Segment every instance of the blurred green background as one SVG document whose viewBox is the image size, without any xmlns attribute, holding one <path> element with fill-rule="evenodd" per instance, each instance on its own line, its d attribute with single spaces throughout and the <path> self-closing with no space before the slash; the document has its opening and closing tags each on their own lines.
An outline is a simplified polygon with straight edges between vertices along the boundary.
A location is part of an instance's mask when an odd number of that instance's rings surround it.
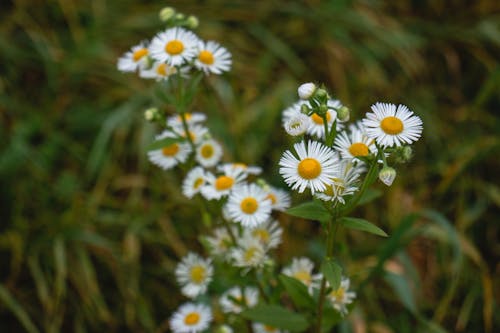
<svg viewBox="0 0 500 333">
<path fill-rule="evenodd" d="M 145 148 L 157 130 L 143 120 L 143 110 L 152 105 L 154 84 L 116 71 L 116 59 L 139 41 L 150 38 L 163 27 L 156 15 L 165 4 L 200 18 L 199 37 L 218 40 L 233 53 L 233 71 L 223 79 L 210 77 L 195 107 L 208 114 L 212 133 L 225 144 L 229 159 L 264 166 L 266 180 L 283 187 L 275 165 L 289 143 L 280 124 L 280 111 L 296 99 L 296 86 L 307 81 L 323 82 L 331 92 L 353 110 L 352 118 L 360 119 L 372 103 L 380 101 L 406 104 L 424 119 L 424 137 L 414 145 L 415 155 L 410 163 L 399 167 L 397 180 L 382 196 L 355 214 L 378 224 L 393 237 L 389 240 L 353 232 L 340 235 L 347 245 L 336 249 L 357 290 L 357 279 L 376 267 L 367 285 L 359 288 L 357 306 L 340 332 L 499 332 L 500 217 L 500 2 L 492 0 L 462 1 L 425 0 L 421 1 L 230 1 L 20 0 L 0 3 L 0 289 L 0 332 L 165 332 L 170 313 L 183 302 L 173 278 L 174 265 L 188 249 L 202 251 L 196 237 L 202 229 L 194 204 L 181 197 L 178 171 L 164 172 L 148 163 Z M 297 254 L 319 259 L 322 249 L 317 224 L 280 215 L 286 238 L 277 255 L 284 265 Z"/>
</svg>

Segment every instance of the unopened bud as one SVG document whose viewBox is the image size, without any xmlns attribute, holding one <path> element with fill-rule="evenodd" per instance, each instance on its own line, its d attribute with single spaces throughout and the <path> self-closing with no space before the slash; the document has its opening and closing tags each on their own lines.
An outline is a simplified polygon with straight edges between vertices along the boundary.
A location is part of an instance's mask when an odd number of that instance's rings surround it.
<svg viewBox="0 0 500 333">
<path fill-rule="evenodd" d="M 175 15 L 175 19 L 178 20 L 183 20 L 185 19 L 185 15 L 181 13 L 179 13 Z"/>
<path fill-rule="evenodd" d="M 172 18 L 175 14 L 175 9 L 171 7 L 164 7 L 159 13 L 160 20 L 163 22 L 166 22 Z"/>
<path fill-rule="evenodd" d="M 233 329 L 229 326 L 224 324 L 220 326 L 215 330 L 215 333 L 233 333 Z"/>
<path fill-rule="evenodd" d="M 409 146 L 401 146 L 396 148 L 393 155 L 394 157 L 394 161 L 397 163 L 404 163 L 408 162 L 411 158 L 413 153 L 412 148 Z"/>
<path fill-rule="evenodd" d="M 301 85 L 300 85 L 298 89 L 298 94 L 301 100 L 307 100 L 313 96 L 316 90 L 316 85 L 313 83 L 305 83 Z"/>
<path fill-rule="evenodd" d="M 315 93 L 315 96 L 319 98 L 317 99 L 323 99 L 327 98 L 328 94 L 329 93 L 325 92 L 327 91 L 321 88 L 318 88 Z"/>
<path fill-rule="evenodd" d="M 350 111 L 348 107 L 342 106 L 341 108 L 337 110 L 337 117 L 340 121 L 345 122 L 349 120 L 350 116 Z"/>
<path fill-rule="evenodd" d="M 186 21 L 186 24 L 189 29 L 196 29 L 198 27 L 199 23 L 199 21 L 197 17 L 192 15 L 188 17 Z"/>
<path fill-rule="evenodd" d="M 158 113 L 158 109 L 156 108 L 150 108 L 146 110 L 145 110 L 144 114 L 144 118 L 148 121 L 153 121 Z"/>
<path fill-rule="evenodd" d="M 307 114 L 305 115 L 309 114 L 310 110 L 311 111 L 310 107 L 306 104 L 302 104 L 300 110 L 302 114 Z"/>
<path fill-rule="evenodd" d="M 384 166 L 381 171 L 380 171 L 378 176 L 379 180 L 383 182 L 385 185 L 390 186 L 391 186 L 396 177 L 396 170 L 391 167 L 387 166 Z"/>
<path fill-rule="evenodd" d="M 326 104 L 323 104 L 319 105 L 319 106 L 317 110 L 318 115 L 323 116 L 324 114 L 325 116 L 328 111 L 328 107 Z"/>
</svg>

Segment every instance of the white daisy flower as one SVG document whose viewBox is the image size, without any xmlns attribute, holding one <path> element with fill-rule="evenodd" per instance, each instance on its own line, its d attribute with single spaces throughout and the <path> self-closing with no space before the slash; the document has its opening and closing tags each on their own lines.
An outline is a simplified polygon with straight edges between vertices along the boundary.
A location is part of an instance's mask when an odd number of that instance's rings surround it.
<svg viewBox="0 0 500 333">
<path fill-rule="evenodd" d="M 202 141 L 196 149 L 196 153 L 195 157 L 197 162 L 203 166 L 203 167 L 208 168 L 212 167 L 218 164 L 223 154 L 223 149 L 219 143 L 212 139 L 207 139 L 209 140 Z"/>
<path fill-rule="evenodd" d="M 141 69 L 139 76 L 142 78 L 150 79 L 165 80 L 169 78 L 172 75 L 177 73 L 177 68 L 161 62 L 156 62 L 148 69 Z"/>
<path fill-rule="evenodd" d="M 197 145 L 204 140 L 206 140 L 206 138 L 209 134 L 209 131 L 207 127 L 198 124 L 194 124 L 192 125 L 188 125 L 188 132 L 189 136 L 194 144 Z M 179 127 L 175 129 L 182 137 L 186 137 L 186 133 L 183 127 Z"/>
<path fill-rule="evenodd" d="M 206 119 L 206 115 L 202 113 L 196 112 L 191 113 L 187 112 L 185 113 L 184 113 L 188 126 L 190 126 L 204 122 Z M 182 128 L 182 125 L 183 127 L 181 115 L 175 115 L 167 118 L 167 126 L 169 126 L 175 128 Z"/>
<path fill-rule="evenodd" d="M 279 224 L 276 220 L 270 219 L 265 222 L 254 228 L 249 228 L 244 230 L 244 237 L 252 237 L 258 240 L 267 250 L 275 248 L 281 243 L 281 238 L 283 231 Z"/>
<path fill-rule="evenodd" d="M 195 195 L 200 192 L 201 188 L 205 185 L 205 181 L 206 175 L 204 169 L 201 167 L 195 167 L 188 172 L 183 182 L 182 187 L 182 192 L 187 198 L 191 199 Z"/>
<path fill-rule="evenodd" d="M 180 27 L 175 27 L 159 33 L 152 39 L 149 49 L 152 57 L 160 62 L 165 62 L 172 66 L 180 66 L 192 60 L 196 56 L 196 52 L 198 41 L 198 37 L 192 32 Z"/>
<path fill-rule="evenodd" d="M 297 113 L 297 114 L 291 117 L 284 125 L 285 130 L 289 135 L 294 136 L 299 136 L 305 134 L 311 125 L 311 118 L 306 115 L 301 113 Z"/>
<path fill-rule="evenodd" d="M 344 196 L 353 195 L 358 189 L 358 181 L 360 174 L 360 167 L 358 167 L 349 160 L 342 160 L 340 163 L 340 167 L 339 171 L 336 176 L 331 179 L 332 183 L 326 186 L 326 190 L 322 192 L 315 193 L 315 196 L 320 199 L 326 201 L 337 201 L 343 204 L 345 204 Z"/>
<path fill-rule="evenodd" d="M 261 188 L 255 184 L 246 184 L 235 187 L 229 196 L 226 208 L 231 220 L 241 223 L 245 227 L 254 227 L 266 221 L 270 217 L 271 211 L 271 201 L 267 197 L 267 193 Z"/>
<path fill-rule="evenodd" d="M 197 52 L 197 56 L 195 60 L 194 64 L 198 69 L 203 71 L 207 74 L 212 73 L 217 74 L 221 74 L 230 70 L 232 61 L 231 59 L 231 55 L 226 49 L 216 42 L 212 41 L 205 42 L 201 41 L 198 44 Z"/>
<path fill-rule="evenodd" d="M 165 170 L 171 169 L 175 166 L 180 163 L 184 163 L 187 159 L 191 153 L 191 149 L 190 145 L 186 142 L 178 142 L 166 146 L 160 149 L 152 150 L 148 152 L 148 157 L 151 162 Z M 168 131 L 164 131 L 164 132 L 157 136 L 156 139 L 157 141 L 165 138 L 175 138 L 174 134 Z"/>
<path fill-rule="evenodd" d="M 138 69 L 144 68 L 148 63 L 148 57 L 149 51 L 147 47 L 146 43 L 140 43 L 140 44 L 133 46 L 130 51 L 126 52 L 123 56 L 118 59 L 117 67 L 119 71 L 126 72 L 134 72 Z"/>
<path fill-rule="evenodd" d="M 298 159 L 292 152 L 288 150 L 284 153 L 279 162 L 280 167 L 279 172 L 283 177 L 286 183 L 290 186 L 292 190 L 298 190 L 301 194 L 308 187 L 312 193 L 325 191 L 327 185 L 331 184 L 331 178 L 335 177 L 338 170 L 338 160 L 334 151 L 330 148 L 316 141 L 308 141 L 307 144 L 304 141 L 294 144 L 294 149 L 298 156 Z"/>
<path fill-rule="evenodd" d="M 292 119 L 296 118 L 300 115 L 304 115 L 301 111 L 302 104 L 303 105 L 307 105 L 310 109 L 310 104 L 306 101 L 299 101 L 286 108 L 282 113 L 282 124 L 286 131 L 286 126 Z M 310 118 L 308 124 L 309 126 L 310 124 Z M 305 116 L 309 118 L 306 114 Z"/>
<path fill-rule="evenodd" d="M 366 157 L 370 155 L 374 155 L 377 153 L 377 149 L 375 145 L 374 139 L 367 136 L 364 127 L 361 122 L 359 122 L 350 126 L 349 127 L 350 136 L 346 131 L 341 131 L 337 137 L 336 136 L 334 147 L 341 155 L 342 159 L 355 159 L 359 161 L 358 157 Z"/>
<path fill-rule="evenodd" d="M 271 206 L 272 210 L 283 211 L 284 211 L 289 208 L 291 204 L 291 200 L 290 195 L 287 191 L 271 186 L 268 185 L 264 187 L 264 189 L 268 194 L 267 193 L 267 198 L 271 200 Z"/>
<path fill-rule="evenodd" d="M 206 199 L 211 200 L 218 200 L 228 195 L 234 187 L 235 185 L 239 184 L 245 180 L 246 176 L 241 170 L 237 169 L 230 168 L 226 168 L 224 173 L 220 175 L 216 176 L 209 172 L 206 175 L 206 183 L 201 189 L 201 193 Z"/>
<path fill-rule="evenodd" d="M 252 237 L 241 237 L 243 238 L 238 239 L 237 247 L 232 250 L 230 255 L 234 262 L 233 261 L 234 266 L 239 267 L 244 267 L 249 269 L 262 267 L 268 259 L 266 253 L 266 249 L 259 239 Z"/>
<path fill-rule="evenodd" d="M 259 323 L 254 323 L 252 324 L 254 332 L 255 333 L 287 333 L 288 331 L 281 330 L 277 328 Z"/>
<path fill-rule="evenodd" d="M 226 163 L 217 167 L 218 170 L 224 172 L 228 169 L 234 169 L 239 170 L 243 172 L 247 175 L 258 175 L 262 172 L 262 168 L 257 166 L 250 166 L 244 163 L 239 162 L 241 163 Z"/>
<path fill-rule="evenodd" d="M 205 293 L 210 282 L 212 281 L 213 269 L 210 259 L 205 259 L 194 253 L 188 253 L 176 267 L 175 274 L 178 282 L 182 287 L 181 291 L 183 295 L 192 298 L 196 297 Z"/>
<path fill-rule="evenodd" d="M 208 328 L 213 317 L 212 316 L 211 310 L 208 306 L 201 304 L 185 303 L 173 314 L 169 321 L 170 327 L 174 333 L 195 333 L 204 331 Z"/>
<path fill-rule="evenodd" d="M 258 299 L 258 291 L 255 287 L 234 287 L 225 292 L 221 297 L 219 301 L 223 312 L 228 313 L 241 313 L 245 308 L 249 308 L 253 307 L 257 305 Z M 244 297 L 242 297 L 242 288 L 243 290 Z"/>
<path fill-rule="evenodd" d="M 218 228 L 214 230 L 213 236 L 206 236 L 205 239 L 209 245 L 211 256 L 227 256 L 229 252 L 228 252 L 233 244 L 231 237 L 229 233 L 226 228 Z M 237 230 L 233 229 L 233 234 L 238 235 Z"/>
<path fill-rule="evenodd" d="M 289 266 L 285 267 L 282 271 L 283 274 L 294 278 L 298 280 L 304 284 L 308 289 L 309 293 L 312 293 L 313 288 L 318 288 L 322 278 L 322 274 L 313 274 L 314 264 L 311 260 L 305 257 L 300 257 L 298 258 L 293 258 L 292 262 Z"/>
<path fill-rule="evenodd" d="M 356 293 L 349 291 L 350 284 L 350 280 L 344 276 L 341 281 L 340 287 L 336 290 L 332 290 L 327 296 L 331 302 L 333 307 L 343 316 L 347 314 L 347 310 L 346 305 L 351 304 L 356 296 Z"/>
<path fill-rule="evenodd" d="M 378 144 L 384 147 L 388 147 L 399 146 L 417 141 L 420 137 L 422 132 L 423 126 L 422 120 L 405 106 L 386 103 L 377 103 L 371 106 L 373 113 L 367 113 L 363 123 L 366 129 L 367 136 L 376 140 Z"/>
</svg>

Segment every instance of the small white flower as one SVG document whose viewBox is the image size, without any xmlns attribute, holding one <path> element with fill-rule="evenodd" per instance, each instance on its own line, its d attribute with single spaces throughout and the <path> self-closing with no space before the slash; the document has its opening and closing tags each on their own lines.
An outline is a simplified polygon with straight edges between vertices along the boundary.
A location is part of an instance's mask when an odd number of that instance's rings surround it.
<svg viewBox="0 0 500 333">
<path fill-rule="evenodd" d="M 196 59 L 194 63 L 197 68 L 205 72 L 205 74 L 213 73 L 214 74 L 221 74 L 230 70 L 232 61 L 231 58 L 231 54 L 227 50 L 227 49 L 221 46 L 217 43 L 213 41 L 204 42 L 200 41 L 197 47 L 197 52 Z"/>
<path fill-rule="evenodd" d="M 303 140 L 302 142 L 294 144 L 294 149 L 299 158 L 297 158 L 292 152 L 288 150 L 284 153 L 279 162 L 280 167 L 279 172 L 283 177 L 285 181 L 293 190 L 297 190 L 301 193 L 309 187 L 312 193 L 325 191 L 327 185 L 331 184 L 331 179 L 335 176 L 338 171 L 338 159 L 334 151 L 330 148 L 316 141 L 308 141 L 307 145 Z"/>
<path fill-rule="evenodd" d="M 331 302 L 333 307 L 343 316 L 347 313 L 347 309 L 346 305 L 351 304 L 356 296 L 356 293 L 349 291 L 350 284 L 350 280 L 344 276 L 341 281 L 340 287 L 336 290 L 331 291 L 327 296 Z"/>
<path fill-rule="evenodd" d="M 140 43 L 140 44 L 133 46 L 130 51 L 126 52 L 123 56 L 118 59 L 117 67 L 119 71 L 126 72 L 134 72 L 138 69 L 144 68 L 148 63 L 148 57 L 149 51 L 147 47 L 146 43 Z"/>
<path fill-rule="evenodd" d="M 168 79 L 171 75 L 173 75 L 177 73 L 177 68 L 161 62 L 156 62 L 148 69 L 141 69 L 139 76 L 142 78 L 151 79 L 164 80 Z"/>
<path fill-rule="evenodd" d="M 322 117 L 314 113 L 310 117 L 311 121 L 311 125 L 308 130 L 307 133 L 320 139 L 324 139 L 325 135 L 324 121 Z M 339 109 L 343 105 L 337 100 L 333 99 L 329 99 L 327 102 L 328 110 L 325 115 L 329 131 L 333 123 L 338 119 L 337 118 L 337 112 L 333 109 Z M 345 126 L 338 121 L 337 121 L 336 126 L 336 130 L 339 131 Z"/>
<path fill-rule="evenodd" d="M 277 220 L 270 219 L 254 228 L 249 228 L 244 230 L 244 237 L 252 237 L 258 240 L 265 248 L 267 250 L 275 248 L 281 243 L 281 238 L 283 231 Z"/>
<path fill-rule="evenodd" d="M 217 170 L 224 172 L 226 171 L 224 170 L 231 169 L 238 170 L 242 172 L 248 176 L 249 175 L 258 175 L 262 172 L 262 168 L 257 166 L 250 166 L 244 163 L 226 163 L 217 167 Z"/>
<path fill-rule="evenodd" d="M 196 145 L 197 145 L 201 142 L 206 139 L 206 138 L 209 134 L 209 131 L 207 127 L 197 124 L 188 125 L 188 134 L 192 142 Z M 176 128 L 176 130 L 182 137 L 186 137 L 186 133 L 184 129 L 185 128 Z"/>
<path fill-rule="evenodd" d="M 204 169 L 201 167 L 195 167 L 188 172 L 183 182 L 182 187 L 182 192 L 187 198 L 191 198 L 195 195 L 200 192 L 201 189 L 205 184 L 206 175 Z"/>
<path fill-rule="evenodd" d="M 286 131 L 286 124 L 292 119 L 297 117 L 297 116 L 301 114 L 305 115 L 301 112 L 302 105 L 306 105 L 306 106 L 310 107 L 310 105 L 308 101 L 303 101 L 301 100 L 286 108 L 282 113 L 282 124 Z M 306 116 L 309 118 L 307 115 Z"/>
<path fill-rule="evenodd" d="M 180 27 L 175 27 L 159 33 L 152 39 L 149 49 L 152 57 L 160 62 L 165 62 L 172 66 L 180 66 L 192 60 L 196 55 L 197 45 L 199 41 L 197 36 L 192 32 Z"/>
<path fill-rule="evenodd" d="M 257 305 L 258 299 L 258 290 L 253 287 L 233 287 L 224 293 L 221 297 L 219 301 L 223 312 L 228 313 L 241 313 L 245 308 L 249 308 L 253 307 Z M 242 297 L 242 289 L 244 289 L 243 293 L 244 297 Z"/>
<path fill-rule="evenodd" d="M 190 126 L 204 122 L 206 119 L 206 115 L 202 113 L 196 112 L 191 113 L 187 112 L 184 115 L 184 116 L 188 125 L 189 126 Z M 182 129 L 183 127 L 181 115 L 175 115 L 167 118 L 167 126 L 169 126 L 178 129 Z"/>
<path fill-rule="evenodd" d="M 363 123 L 366 129 L 367 136 L 376 140 L 378 144 L 384 147 L 388 147 L 399 146 L 417 141 L 420 137 L 422 132 L 423 126 L 422 120 L 405 106 L 386 103 L 377 103 L 371 106 L 373 113 L 367 113 Z"/>
<path fill-rule="evenodd" d="M 267 198 L 271 200 L 271 206 L 272 210 L 283 211 L 284 211 L 289 208 L 291 204 L 291 200 L 290 195 L 287 191 L 268 185 L 264 187 L 264 189 L 268 194 L 267 193 Z"/>
<path fill-rule="evenodd" d="M 241 238 L 237 240 L 238 243 L 236 248 L 232 249 L 231 253 L 231 257 L 233 261 L 234 266 L 239 267 L 244 267 L 248 269 L 253 268 L 258 268 L 263 266 L 268 259 L 266 253 L 266 249 L 259 239 L 254 238 L 246 236 Z"/>
<path fill-rule="evenodd" d="M 300 85 L 298 89 L 298 94 L 301 100 L 307 100 L 312 97 L 314 93 L 316 90 L 316 85 L 313 83 L 305 83 L 301 85 Z"/>
<path fill-rule="evenodd" d="M 228 195 L 234 187 L 236 185 L 240 183 L 246 179 L 246 175 L 242 170 L 230 168 L 225 168 L 223 173 L 217 176 L 213 175 L 214 174 L 208 172 L 206 175 L 206 183 L 201 189 L 201 193 L 206 199 L 211 200 L 218 200 Z"/>
<path fill-rule="evenodd" d="M 170 327 L 174 333 L 196 333 L 204 331 L 208 328 L 213 317 L 212 316 L 211 310 L 209 307 L 202 304 L 185 303 L 173 314 L 169 321 Z"/>
<path fill-rule="evenodd" d="M 206 240 L 210 248 L 210 252 L 212 256 L 225 256 L 225 259 L 230 259 L 229 255 L 229 251 L 233 243 L 230 235 L 226 228 L 218 228 L 214 230 L 213 236 L 209 236 L 205 237 Z M 233 234 L 236 235 L 238 234 L 236 229 L 232 229 Z"/>
<path fill-rule="evenodd" d="M 223 149 L 219 143 L 212 139 L 208 139 L 201 142 L 196 149 L 196 153 L 195 157 L 197 162 L 205 168 L 209 168 L 217 165 L 222 157 L 223 153 Z"/>
<path fill-rule="evenodd" d="M 380 171 L 378 176 L 379 180 L 383 182 L 385 185 L 390 186 L 391 186 L 396 177 L 396 170 L 391 167 L 385 166 L 384 166 L 381 171 Z"/>
<path fill-rule="evenodd" d="M 343 204 L 345 204 L 344 196 L 353 195 L 358 189 L 357 183 L 359 178 L 361 169 L 354 164 L 349 160 L 342 160 L 340 163 L 340 167 L 339 171 L 336 176 L 331 179 L 332 183 L 326 187 L 326 191 L 315 193 L 315 196 L 322 200 L 327 201 L 337 201 Z"/>
<path fill-rule="evenodd" d="M 358 157 L 365 157 L 376 154 L 377 150 L 374 140 L 366 135 L 366 132 L 362 123 L 358 122 L 356 124 L 349 126 L 350 135 L 345 131 L 340 132 L 338 136 L 336 137 L 334 147 L 341 155 L 342 159 L 355 159 L 359 161 Z"/>
<path fill-rule="evenodd" d="M 166 146 L 160 149 L 152 150 L 148 152 L 148 157 L 150 161 L 165 170 L 172 168 L 180 163 L 184 163 L 187 159 L 191 152 L 191 148 L 189 144 L 185 142 L 177 142 Z M 165 131 L 156 137 L 156 141 L 161 140 L 167 138 L 175 138 L 174 134 L 168 131 Z"/>
<path fill-rule="evenodd" d="M 182 286 L 181 293 L 190 298 L 196 297 L 205 293 L 210 282 L 212 281 L 213 269 L 210 259 L 205 259 L 194 253 L 188 253 L 176 267 L 175 273 L 178 283 Z"/>
<path fill-rule="evenodd" d="M 322 278 L 322 274 L 313 274 L 314 264 L 310 259 L 303 257 L 293 258 L 292 262 L 289 266 L 285 267 L 282 271 L 283 274 L 294 278 L 298 280 L 304 284 L 308 289 L 309 293 L 313 294 L 312 293 L 313 288 L 319 287 L 320 282 Z"/>
<path fill-rule="evenodd" d="M 267 198 L 267 193 L 261 188 L 255 184 L 246 184 L 235 187 L 229 196 L 226 208 L 231 220 L 241 223 L 245 227 L 254 227 L 266 221 L 270 217 L 271 211 L 271 200 Z"/>
<path fill-rule="evenodd" d="M 289 135 L 294 136 L 299 136 L 305 134 L 311 125 L 311 119 L 307 115 L 300 113 L 296 113 L 298 114 L 294 115 L 289 119 L 287 121 L 284 125 L 285 130 Z"/>
</svg>

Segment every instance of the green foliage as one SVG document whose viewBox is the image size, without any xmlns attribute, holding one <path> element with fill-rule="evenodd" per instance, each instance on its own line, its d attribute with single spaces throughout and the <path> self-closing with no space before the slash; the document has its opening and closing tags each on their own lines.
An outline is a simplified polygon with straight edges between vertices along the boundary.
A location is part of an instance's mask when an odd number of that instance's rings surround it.
<svg viewBox="0 0 500 333">
<path fill-rule="evenodd" d="M 262 323 L 273 327 L 291 331 L 294 332 L 303 332 L 308 326 L 307 318 L 297 313 L 295 313 L 283 307 L 276 305 L 260 304 L 243 312 L 242 316 L 253 321 Z"/>
</svg>

